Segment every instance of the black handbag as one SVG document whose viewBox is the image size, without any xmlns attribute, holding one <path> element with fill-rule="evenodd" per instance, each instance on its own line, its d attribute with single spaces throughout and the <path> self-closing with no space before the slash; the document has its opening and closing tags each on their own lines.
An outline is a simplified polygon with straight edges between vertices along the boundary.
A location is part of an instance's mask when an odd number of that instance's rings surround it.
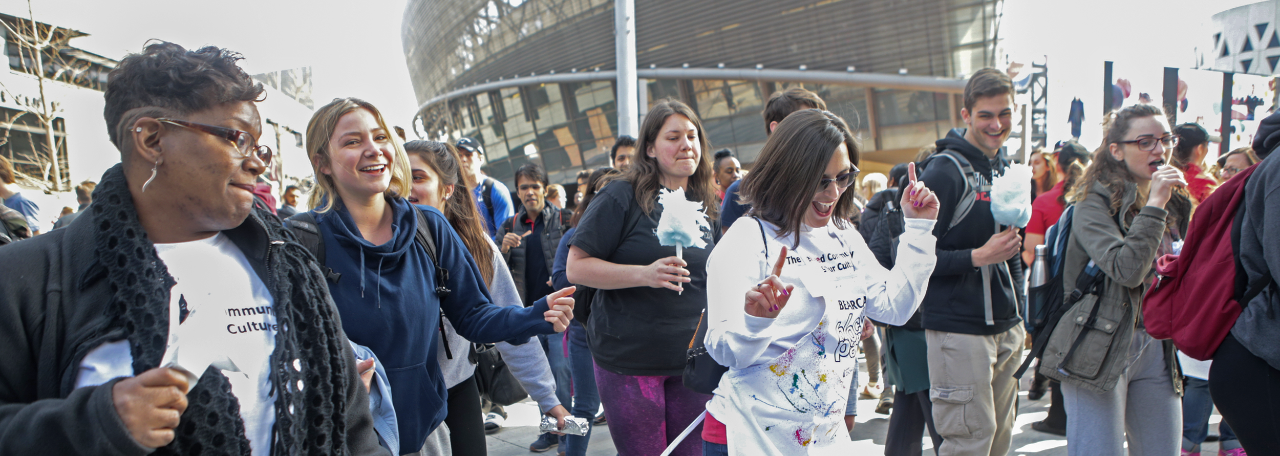
<svg viewBox="0 0 1280 456">
<path fill-rule="evenodd" d="M 724 373 L 728 371 L 728 367 L 718 364 L 708 353 L 704 344 L 707 327 L 704 323 L 706 312 L 705 308 L 700 317 L 698 326 L 688 348 L 686 365 L 682 377 L 684 386 L 696 392 L 711 395 L 718 385 Z"/>
<path fill-rule="evenodd" d="M 492 345 L 486 345 L 485 349 L 477 350 L 476 356 L 477 362 L 475 376 L 480 394 L 494 403 L 504 406 L 512 405 L 528 397 L 527 393 L 513 375 L 500 354 Z"/>
<path fill-rule="evenodd" d="M 684 386 L 696 392 L 704 394 L 713 394 L 723 375 L 728 371 L 728 367 L 721 365 L 711 358 L 705 347 L 705 341 L 707 326 L 704 322 L 706 318 L 706 310 L 704 309 L 700 317 L 694 337 L 691 339 L 687 353 L 686 365 L 682 377 Z M 757 217 L 761 230 L 762 241 L 765 246 L 766 263 L 768 263 L 768 247 L 764 232 L 765 228 Z"/>
</svg>

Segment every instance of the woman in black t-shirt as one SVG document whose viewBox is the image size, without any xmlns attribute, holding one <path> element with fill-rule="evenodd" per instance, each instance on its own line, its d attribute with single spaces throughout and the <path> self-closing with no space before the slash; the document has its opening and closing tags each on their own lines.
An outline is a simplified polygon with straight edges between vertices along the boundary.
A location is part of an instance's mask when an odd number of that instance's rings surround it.
<svg viewBox="0 0 1280 456">
<path fill-rule="evenodd" d="M 682 259 L 675 256 L 675 246 L 662 246 L 654 233 L 663 209 L 657 202 L 659 189 L 684 189 L 689 200 L 703 203 L 712 221 L 716 216 L 712 163 L 704 152 L 711 150 L 695 112 L 679 101 L 669 100 L 658 103 L 646 116 L 637 145 L 638 152 L 626 174 L 600 191 L 578 224 L 567 261 L 568 281 L 598 289 L 587 324 L 600 398 L 609 419 L 613 441 L 621 456 L 658 454 L 703 411 L 710 397 L 685 388 L 681 380 L 686 351 L 706 302 L 705 261 L 714 243 L 710 231 L 702 232 L 706 248 L 685 248 Z M 701 441 L 686 438 L 673 455 L 700 455 Z"/>
</svg>

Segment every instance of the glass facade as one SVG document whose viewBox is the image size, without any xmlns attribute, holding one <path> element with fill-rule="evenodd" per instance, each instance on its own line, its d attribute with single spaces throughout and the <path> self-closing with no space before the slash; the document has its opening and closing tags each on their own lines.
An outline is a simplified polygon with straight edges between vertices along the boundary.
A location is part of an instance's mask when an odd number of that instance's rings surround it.
<svg viewBox="0 0 1280 456">
<path fill-rule="evenodd" d="M 526 163 L 536 163 L 546 171 L 550 180 L 555 183 L 572 183 L 578 171 L 608 165 L 608 153 L 615 141 L 617 126 L 616 106 L 613 83 L 609 81 L 596 81 L 587 83 L 544 84 L 514 87 L 455 99 L 449 102 L 454 129 L 449 134 L 450 140 L 465 136 L 473 137 L 484 145 L 488 162 L 486 174 L 504 181 L 511 181 L 517 168 Z"/>
<path fill-rule="evenodd" d="M 929 144 L 948 133 L 953 117 L 959 123 L 959 100 L 949 104 L 948 93 L 879 89 L 832 84 L 803 84 L 785 81 L 765 82 L 742 80 L 661 80 L 642 80 L 647 88 L 646 112 L 663 99 L 673 98 L 688 104 L 698 115 L 714 150 L 729 148 L 747 167 L 755 161 L 767 138 L 762 112 L 768 98 L 765 91 L 801 87 L 816 93 L 827 103 L 827 109 L 845 119 L 864 154 L 877 151 L 898 152 L 909 151 L 911 155 L 922 146 Z M 614 84 L 611 80 L 582 83 L 541 84 L 513 87 L 454 99 L 449 102 L 451 126 L 439 138 L 473 137 L 485 145 L 488 162 L 486 174 L 507 182 L 513 181 L 515 169 L 528 162 L 542 166 L 552 183 L 573 184 L 578 171 L 609 165 L 608 154 L 618 134 Z M 869 95 L 874 101 L 874 107 L 868 104 Z"/>
<path fill-rule="evenodd" d="M 413 126 L 420 137 L 439 139 L 473 136 L 487 146 L 488 174 L 510 183 L 515 169 L 525 163 L 540 163 L 555 183 L 572 184 L 578 171 L 608 164 L 607 152 L 618 134 L 614 82 L 607 76 L 594 81 L 584 75 L 616 68 L 613 1 L 598 0 L 409 0 L 406 6 L 402 36 L 408 67 L 419 103 L 424 105 Z M 727 9 L 715 2 L 639 2 L 635 7 L 637 69 L 725 69 L 727 78 L 750 78 L 741 70 L 776 69 L 844 74 L 854 72 L 946 78 L 960 78 L 996 64 L 1002 0 L 925 0 L 918 2 L 854 2 L 843 0 L 747 0 Z M 916 150 L 944 135 L 958 119 L 959 105 L 951 94 L 849 85 L 804 83 L 804 87 L 821 95 L 831 111 L 844 118 L 857 136 L 865 160 L 892 165 L 914 156 Z M 748 168 L 756 159 L 767 138 L 761 113 L 770 93 L 803 84 L 794 81 L 741 79 L 672 79 L 665 75 L 642 80 L 641 116 L 656 102 L 666 98 L 680 99 L 698 113 L 714 150 L 730 148 Z M 506 88 L 489 90 L 485 84 Z M 589 81 L 567 83 L 546 80 Z"/>
</svg>

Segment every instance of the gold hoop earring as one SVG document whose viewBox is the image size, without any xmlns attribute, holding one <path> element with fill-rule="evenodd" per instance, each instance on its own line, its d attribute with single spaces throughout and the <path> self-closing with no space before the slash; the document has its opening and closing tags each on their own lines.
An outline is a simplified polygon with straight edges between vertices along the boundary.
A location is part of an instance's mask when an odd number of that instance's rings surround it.
<svg viewBox="0 0 1280 456">
<path fill-rule="evenodd" d="M 152 183 L 157 176 L 158 172 L 158 167 L 161 163 L 163 159 L 157 159 L 157 161 L 155 162 L 151 171 L 152 173 L 148 180 L 143 183 L 141 190 L 144 194 L 146 190 L 150 183 Z"/>
</svg>

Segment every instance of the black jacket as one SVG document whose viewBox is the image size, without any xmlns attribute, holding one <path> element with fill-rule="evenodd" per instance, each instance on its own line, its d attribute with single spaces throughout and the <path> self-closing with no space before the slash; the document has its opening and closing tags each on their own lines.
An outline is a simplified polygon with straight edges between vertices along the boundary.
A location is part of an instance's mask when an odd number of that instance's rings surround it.
<svg viewBox="0 0 1280 456">
<path fill-rule="evenodd" d="M 1016 255 L 1003 264 L 993 265 L 989 274 L 991 286 L 991 312 L 989 320 L 985 307 L 981 268 L 973 267 L 971 252 L 982 246 L 999 230 L 990 212 L 990 192 L 979 189 L 975 203 L 965 219 L 958 225 L 948 230 L 960 197 L 964 193 L 965 179 L 951 163 L 936 157 L 929 160 L 920 179 L 938 196 L 940 208 L 934 233 L 938 239 L 937 252 L 938 260 L 927 293 L 921 306 L 923 328 L 932 330 L 979 335 L 999 334 L 1020 323 L 1019 306 L 1023 271 L 1020 257 Z M 989 160 L 983 153 L 964 139 L 965 129 L 953 129 L 946 137 L 935 142 L 939 152 L 950 149 L 963 155 L 988 184 L 992 178 L 993 169 L 1002 173 L 1009 163 L 1001 157 Z"/>
<path fill-rule="evenodd" d="M 1280 240 L 1272 229 L 1280 224 L 1280 198 L 1274 197 L 1280 190 L 1280 156 L 1273 152 L 1280 147 L 1280 113 L 1271 115 L 1261 122 L 1252 147 L 1261 159 L 1245 186 L 1244 198 L 1241 202 L 1241 210 L 1245 210 L 1245 219 L 1241 228 L 1238 256 L 1250 283 L 1269 275 L 1273 282 L 1257 297 L 1245 305 L 1244 309 L 1230 333 L 1254 355 L 1265 360 L 1272 369 L 1280 369 L 1280 309 L 1280 288 L 1275 281 L 1280 275 Z"/>
<path fill-rule="evenodd" d="M 896 188 L 891 188 L 879 192 L 872 196 L 866 207 L 862 212 L 861 217 L 861 222 L 858 228 L 859 232 L 866 242 L 870 243 L 873 234 L 887 213 L 897 208 L 899 202 L 897 196 L 898 192 Z"/>
<path fill-rule="evenodd" d="M 545 202 L 544 207 L 535 223 L 545 224 L 542 232 L 541 245 L 541 260 L 545 262 L 547 274 L 552 271 L 557 248 L 564 234 L 569 228 L 569 213 Z M 529 254 L 527 250 L 528 244 L 526 240 L 519 246 L 513 248 L 502 254 L 511 272 L 518 291 L 523 302 L 531 302 L 537 299 L 527 297 L 530 288 L 525 281 L 525 269 Z M 526 209 L 522 204 L 517 214 L 502 225 L 496 238 L 499 244 L 507 233 L 523 234 L 533 228 L 524 222 L 528 218 Z"/>
<path fill-rule="evenodd" d="M 94 233 L 103 222 L 87 210 L 76 223 L 32 239 L 0 248 L 0 348 L 0 416 L 0 454 L 117 455 L 144 455 L 152 452 L 134 441 L 112 405 L 112 388 L 120 378 L 95 387 L 74 388 L 81 363 L 87 352 L 105 343 L 126 338 L 126 327 L 111 326 L 104 309 L 111 295 L 106 269 L 98 260 L 94 245 Z M 368 395 L 358 378 L 353 354 L 348 343 L 340 344 L 346 348 L 340 365 L 332 366 L 337 375 L 347 376 L 345 427 L 348 454 L 387 454 L 379 445 L 368 409 Z M 224 232 L 243 252 L 257 274 L 269 285 L 273 296 L 280 296 L 284 284 L 265 279 L 269 272 L 267 258 L 268 246 L 288 240 L 269 236 L 265 223 L 280 223 L 259 207 L 241 226 Z M 321 274 L 317 268 L 295 274 Z M 340 331 L 335 337 L 346 338 Z M 283 449 L 273 448 L 278 455 Z"/>
</svg>

